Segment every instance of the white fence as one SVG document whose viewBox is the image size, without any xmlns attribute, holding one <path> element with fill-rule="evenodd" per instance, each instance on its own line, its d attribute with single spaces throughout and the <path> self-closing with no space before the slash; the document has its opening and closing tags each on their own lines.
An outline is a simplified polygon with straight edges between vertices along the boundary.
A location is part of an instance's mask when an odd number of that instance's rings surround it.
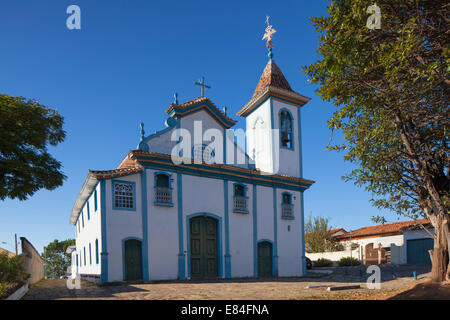
<svg viewBox="0 0 450 320">
<path fill-rule="evenodd" d="M 356 259 L 360 260 L 360 253 L 358 248 L 352 251 L 348 250 L 342 251 L 329 252 L 313 253 L 306 253 L 306 257 L 308 257 L 312 262 L 316 261 L 320 258 L 324 258 L 333 261 L 333 264 L 337 266 L 341 258 L 348 257 L 356 258 Z"/>
</svg>

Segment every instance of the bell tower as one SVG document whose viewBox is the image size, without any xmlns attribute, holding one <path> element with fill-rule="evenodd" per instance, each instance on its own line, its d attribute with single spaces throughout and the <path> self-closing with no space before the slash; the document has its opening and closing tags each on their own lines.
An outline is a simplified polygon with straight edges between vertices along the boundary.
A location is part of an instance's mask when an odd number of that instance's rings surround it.
<svg viewBox="0 0 450 320">
<path fill-rule="evenodd" d="M 267 41 L 268 54 L 269 60 L 258 83 L 251 100 L 238 111 L 236 115 L 246 117 L 247 145 L 247 152 L 251 159 L 255 161 L 256 168 L 270 174 L 279 174 L 302 178 L 302 156 L 301 125 L 301 107 L 307 103 L 310 99 L 294 91 L 288 83 L 281 70 L 275 63 L 273 59 L 271 35 L 276 32 L 268 23 L 264 37 Z"/>
</svg>

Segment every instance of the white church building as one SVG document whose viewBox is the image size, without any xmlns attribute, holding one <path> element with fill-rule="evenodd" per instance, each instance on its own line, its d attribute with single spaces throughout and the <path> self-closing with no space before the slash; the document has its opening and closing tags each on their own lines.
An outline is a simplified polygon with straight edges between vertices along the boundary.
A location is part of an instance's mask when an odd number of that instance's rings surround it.
<svg viewBox="0 0 450 320">
<path fill-rule="evenodd" d="M 245 143 L 237 143 L 232 127 L 237 123 L 210 100 L 203 96 L 204 82 L 201 97 L 179 104 L 177 98 L 167 109 L 166 128 L 146 136 L 141 123 L 141 140 L 136 150 L 129 151 L 116 170 L 89 171 L 71 212 L 70 223 L 75 226 L 76 248 L 72 253 L 72 271 L 85 279 L 103 283 L 115 281 L 258 277 L 298 277 L 306 274 L 304 235 L 304 212 L 303 192 L 315 182 L 303 178 L 302 161 L 301 109 L 310 99 L 294 92 L 270 54 L 270 59 L 249 102 L 236 113 L 246 120 Z"/>
</svg>

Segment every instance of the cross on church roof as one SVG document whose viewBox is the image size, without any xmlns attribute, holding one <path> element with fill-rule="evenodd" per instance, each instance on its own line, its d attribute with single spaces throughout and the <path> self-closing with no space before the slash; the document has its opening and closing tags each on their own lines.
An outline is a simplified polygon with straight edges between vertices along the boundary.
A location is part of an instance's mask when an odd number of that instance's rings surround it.
<svg viewBox="0 0 450 320">
<path fill-rule="evenodd" d="M 201 81 L 195 82 L 195 85 L 197 85 L 201 87 L 201 97 L 205 96 L 204 95 L 204 90 L 205 88 L 209 89 L 212 88 L 208 85 L 206 85 L 204 76 L 202 76 Z"/>
</svg>

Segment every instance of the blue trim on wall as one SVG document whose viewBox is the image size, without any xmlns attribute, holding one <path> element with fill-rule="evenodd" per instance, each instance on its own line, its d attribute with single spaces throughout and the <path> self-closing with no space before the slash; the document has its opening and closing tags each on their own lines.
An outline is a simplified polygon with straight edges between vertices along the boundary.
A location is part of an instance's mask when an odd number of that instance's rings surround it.
<svg viewBox="0 0 450 320">
<path fill-rule="evenodd" d="M 106 182 L 103 178 L 100 182 L 100 190 L 101 212 L 101 252 L 101 272 L 100 283 L 104 283 L 108 282 L 108 262 L 107 239 L 106 215 Z"/>
<path fill-rule="evenodd" d="M 134 181 L 130 181 L 115 179 L 111 179 L 111 184 L 112 206 L 113 210 L 135 211 L 136 211 L 136 184 Z M 115 183 L 130 184 L 133 186 L 133 208 L 128 208 L 116 207 L 115 204 L 115 200 L 114 185 Z"/>
<path fill-rule="evenodd" d="M 301 110 L 299 107 L 297 111 L 298 123 L 298 134 L 299 152 L 299 167 L 300 173 L 299 177 L 302 178 L 303 176 L 302 157 L 302 149 L 301 130 Z"/>
<path fill-rule="evenodd" d="M 98 208 L 98 205 L 97 200 L 98 202 L 97 195 L 97 190 L 96 188 L 98 187 L 95 187 L 94 192 L 94 211 L 96 212 Z"/>
<path fill-rule="evenodd" d="M 274 233 L 273 254 L 273 263 L 272 268 L 273 266 L 272 274 L 274 277 L 278 277 L 278 265 L 277 244 L 277 220 L 278 222 L 277 210 L 278 206 L 277 201 L 277 189 L 273 187 L 273 200 L 274 220 Z"/>
<path fill-rule="evenodd" d="M 254 270 L 254 277 L 257 278 L 258 276 L 258 271 L 257 246 L 257 188 L 255 184 L 253 186 L 253 238 L 253 250 Z"/>
<path fill-rule="evenodd" d="M 305 239 L 304 234 L 305 236 L 304 229 L 304 203 L 303 192 L 301 192 L 301 220 L 301 226 L 300 230 L 302 235 L 301 247 L 302 261 L 302 272 L 303 276 L 306 276 L 307 272 L 306 265 L 305 246 Z"/>
<path fill-rule="evenodd" d="M 224 179 L 224 204 L 225 226 L 225 278 L 231 278 L 231 257 L 230 253 L 229 236 L 229 216 L 228 203 L 229 199 L 228 194 L 228 181 Z"/>
<path fill-rule="evenodd" d="M 178 242 L 179 246 L 178 261 L 178 276 L 179 280 L 183 280 L 186 278 L 185 273 L 185 259 L 183 238 L 183 214 L 182 191 L 182 174 L 178 173 L 177 176 L 177 195 L 178 217 Z"/>
<path fill-rule="evenodd" d="M 136 157 L 139 163 L 148 168 L 154 169 L 165 170 L 175 172 L 180 172 L 184 174 L 207 177 L 225 180 L 231 180 L 244 183 L 251 184 L 255 183 L 259 185 L 272 187 L 275 186 L 282 189 L 298 191 L 309 188 L 310 184 L 302 182 L 297 182 L 282 178 L 283 177 L 264 176 L 254 173 L 240 172 L 236 172 L 221 168 L 214 168 L 214 170 L 219 172 L 202 172 L 201 169 L 211 170 L 211 167 L 200 164 L 189 166 L 179 166 L 171 162 L 171 159 L 158 158 L 151 155 L 140 155 Z M 146 158 L 151 161 L 155 160 L 159 162 L 166 162 L 164 163 L 145 162 Z M 268 181 L 255 181 L 254 179 L 262 178 L 270 180 Z M 296 184 L 294 185 L 288 185 L 284 183 Z"/>
<path fill-rule="evenodd" d="M 89 199 L 86 203 L 87 211 L 88 220 L 90 220 L 90 212 Z"/>
<path fill-rule="evenodd" d="M 141 238 L 135 237 L 126 237 L 121 240 L 122 248 L 122 271 L 123 276 L 122 280 L 125 281 L 126 276 L 125 263 L 125 247 L 124 245 L 126 240 L 137 240 L 141 242 L 141 250 L 142 250 L 141 254 L 143 257 L 144 253 L 143 246 L 143 241 Z M 144 260 L 142 256 L 142 266 L 143 278 L 144 276 Z"/>
<path fill-rule="evenodd" d="M 274 171 L 275 167 L 275 162 L 274 164 L 275 156 L 275 151 L 276 153 L 275 146 L 275 138 L 273 135 L 273 131 L 271 131 L 271 151 L 272 149 L 271 158 L 271 162 L 272 172 L 276 173 L 278 173 Z M 270 99 L 269 104 L 270 104 L 270 108 L 271 124 L 271 130 L 274 130 L 274 112 L 273 101 L 274 100 Z"/>
<path fill-rule="evenodd" d="M 142 248 L 143 278 L 144 282 L 149 280 L 149 268 L 148 257 L 149 253 L 148 238 L 148 215 L 147 182 L 147 176 L 146 169 L 144 169 L 141 174 L 141 191 L 142 209 L 141 207 L 142 215 L 142 238 L 143 236 L 142 243 Z"/>
<path fill-rule="evenodd" d="M 222 218 L 219 216 L 210 213 L 202 212 L 201 213 L 197 213 L 186 216 L 187 245 L 188 277 L 189 278 L 191 277 L 190 254 L 190 242 L 189 235 L 190 219 L 195 217 L 202 216 L 206 216 L 217 220 L 218 238 L 218 276 L 223 278 L 223 270 L 222 237 Z"/>
</svg>

